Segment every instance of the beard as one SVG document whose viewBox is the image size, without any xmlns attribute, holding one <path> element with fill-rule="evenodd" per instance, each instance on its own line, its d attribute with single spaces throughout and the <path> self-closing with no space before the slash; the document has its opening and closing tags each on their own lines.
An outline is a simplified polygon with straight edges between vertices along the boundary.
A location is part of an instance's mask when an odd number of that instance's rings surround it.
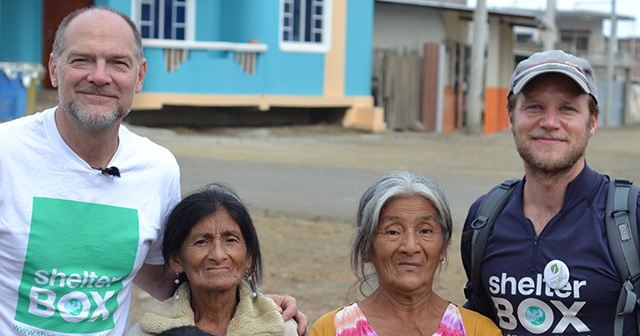
<svg viewBox="0 0 640 336">
<path fill-rule="evenodd" d="M 106 113 L 99 111 L 93 110 L 89 107 L 83 106 L 76 100 L 71 101 L 65 100 L 59 91 L 60 99 L 60 104 L 63 108 L 67 112 L 76 119 L 80 121 L 82 124 L 95 131 L 101 131 L 106 130 L 113 126 L 128 114 L 129 110 L 123 109 L 119 101 L 108 111 Z M 119 97 L 118 93 L 108 92 L 109 91 L 94 86 L 79 88 L 78 92 L 85 93 L 98 94 Z"/>
<path fill-rule="evenodd" d="M 590 123 L 589 123 L 582 137 L 571 139 L 570 135 L 564 134 L 558 134 L 553 132 L 537 131 L 526 134 L 515 134 L 514 138 L 517 150 L 519 154 L 526 164 L 533 170 L 545 174 L 557 174 L 570 170 L 585 154 L 588 142 Z M 565 153 L 558 157 L 552 155 L 558 150 L 552 147 L 548 147 L 536 150 L 530 145 L 529 141 L 533 138 L 542 136 L 567 141 L 568 147 Z"/>
</svg>

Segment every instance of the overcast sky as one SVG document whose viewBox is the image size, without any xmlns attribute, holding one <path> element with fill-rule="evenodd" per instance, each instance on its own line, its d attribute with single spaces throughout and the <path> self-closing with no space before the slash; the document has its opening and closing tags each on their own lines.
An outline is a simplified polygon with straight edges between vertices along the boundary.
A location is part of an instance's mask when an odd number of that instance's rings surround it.
<svg viewBox="0 0 640 336">
<path fill-rule="evenodd" d="M 632 35 L 640 37 L 640 0 L 615 0 L 616 4 L 616 14 L 621 15 L 636 16 L 635 22 L 625 21 L 619 21 L 618 26 L 618 37 L 628 37 Z M 612 0 L 556 0 L 557 10 L 592 10 L 607 13 L 611 13 Z M 487 8 L 508 8 L 531 9 L 537 9 L 542 10 L 546 9 L 547 0 L 486 0 Z M 610 25 L 608 20 L 605 22 L 604 33 L 608 36 L 610 32 Z M 469 6 L 475 6 L 477 0 L 468 0 Z"/>
</svg>

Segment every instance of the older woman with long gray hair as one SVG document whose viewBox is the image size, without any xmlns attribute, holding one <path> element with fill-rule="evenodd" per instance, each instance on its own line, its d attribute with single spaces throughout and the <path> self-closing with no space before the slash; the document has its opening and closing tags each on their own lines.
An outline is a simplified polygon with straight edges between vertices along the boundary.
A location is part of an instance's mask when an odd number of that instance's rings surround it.
<svg viewBox="0 0 640 336">
<path fill-rule="evenodd" d="M 452 221 L 448 202 L 441 188 L 429 178 L 402 171 L 393 173 L 381 179 L 368 188 L 360 200 L 357 215 L 357 231 L 351 249 L 352 267 L 361 285 L 368 284 L 373 288 L 373 292 L 360 301 L 340 308 L 321 317 L 313 326 L 310 332 L 310 336 L 327 335 L 445 335 L 449 336 L 470 335 L 502 335 L 501 331 L 488 318 L 459 306 L 441 297 L 432 290 L 435 272 L 446 260 L 446 252 L 451 239 Z"/>
</svg>

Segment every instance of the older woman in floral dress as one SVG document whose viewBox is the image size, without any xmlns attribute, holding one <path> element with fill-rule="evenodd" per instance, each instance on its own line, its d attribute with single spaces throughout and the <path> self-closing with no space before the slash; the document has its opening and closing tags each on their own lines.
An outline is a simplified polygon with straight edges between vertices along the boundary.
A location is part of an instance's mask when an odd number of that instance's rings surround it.
<svg viewBox="0 0 640 336">
<path fill-rule="evenodd" d="M 468 335 L 497 336 L 502 334 L 492 321 L 477 313 L 461 307 L 441 297 L 433 291 L 433 281 L 436 270 L 446 261 L 446 251 L 451 239 L 452 221 L 449 207 L 443 192 L 438 185 L 428 178 L 403 171 L 386 176 L 368 188 L 360 200 L 357 216 L 357 232 L 351 248 L 352 266 L 362 285 L 378 280 L 372 293 L 363 300 L 338 309 L 323 316 L 311 327 L 310 336 L 331 335 L 416 335 L 459 336 Z"/>
</svg>

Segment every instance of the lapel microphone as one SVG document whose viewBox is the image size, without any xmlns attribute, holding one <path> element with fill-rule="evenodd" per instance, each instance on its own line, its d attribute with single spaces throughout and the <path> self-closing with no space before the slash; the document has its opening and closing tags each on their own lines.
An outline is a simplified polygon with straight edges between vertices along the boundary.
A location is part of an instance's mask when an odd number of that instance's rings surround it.
<svg viewBox="0 0 640 336">
<path fill-rule="evenodd" d="M 91 167 L 94 168 L 92 169 L 100 170 L 103 175 L 109 175 L 117 177 L 119 177 L 121 176 L 118 168 L 114 166 L 110 166 L 112 167 L 100 168 Z"/>
</svg>

